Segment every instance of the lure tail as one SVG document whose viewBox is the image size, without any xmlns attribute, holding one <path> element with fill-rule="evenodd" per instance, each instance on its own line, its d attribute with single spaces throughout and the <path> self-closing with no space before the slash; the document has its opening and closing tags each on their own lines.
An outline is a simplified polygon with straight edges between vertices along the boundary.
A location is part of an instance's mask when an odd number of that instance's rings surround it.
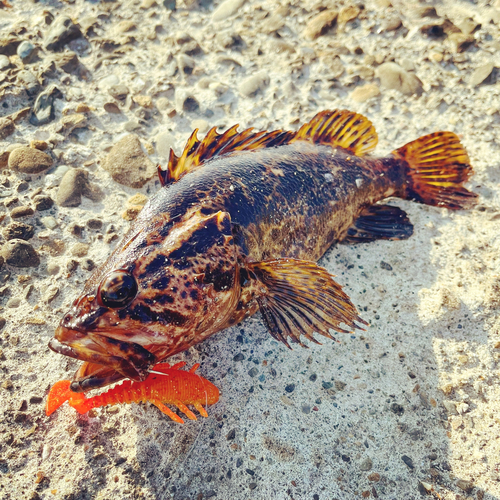
<svg viewBox="0 0 500 500">
<path fill-rule="evenodd" d="M 71 382 L 67 380 L 63 380 L 55 383 L 52 387 L 47 397 L 46 410 L 46 415 L 49 416 L 64 403 L 68 401 L 71 406 L 81 413 L 85 413 L 90 409 L 85 406 L 85 403 L 88 399 L 82 394 L 71 391 L 70 386 Z"/>
<path fill-rule="evenodd" d="M 67 380 L 63 380 L 54 384 L 51 389 L 48 395 L 46 405 L 46 415 L 49 416 L 56 410 L 64 403 L 69 400 L 72 394 L 70 387 L 71 382 Z"/>
<path fill-rule="evenodd" d="M 394 156 L 406 163 L 406 174 L 407 176 L 404 197 L 430 205 L 447 207 L 451 209 L 462 209 L 471 208 L 475 203 L 477 195 L 467 190 L 463 185 L 469 178 L 472 173 L 472 169 L 469 158 L 457 135 L 451 132 L 438 132 L 421 137 L 392 152 Z"/>
</svg>

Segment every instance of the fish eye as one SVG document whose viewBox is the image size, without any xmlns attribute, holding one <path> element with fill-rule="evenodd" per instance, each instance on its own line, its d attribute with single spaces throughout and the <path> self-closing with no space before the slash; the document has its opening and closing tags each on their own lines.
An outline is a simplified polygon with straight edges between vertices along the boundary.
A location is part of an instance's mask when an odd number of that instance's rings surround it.
<svg viewBox="0 0 500 500">
<path fill-rule="evenodd" d="M 104 279 L 99 288 L 99 293 L 98 295 L 103 306 L 110 308 L 121 308 L 126 306 L 133 300 L 137 293 L 138 287 L 135 279 L 128 271 L 118 270 L 112 272 Z"/>
</svg>

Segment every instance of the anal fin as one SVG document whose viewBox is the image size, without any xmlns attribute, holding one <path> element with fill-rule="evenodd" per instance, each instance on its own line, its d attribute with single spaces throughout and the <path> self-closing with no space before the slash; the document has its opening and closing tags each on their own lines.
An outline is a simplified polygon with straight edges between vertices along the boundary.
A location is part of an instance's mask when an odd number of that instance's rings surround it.
<svg viewBox="0 0 500 500">
<path fill-rule="evenodd" d="M 394 240 L 400 240 L 409 238 L 413 233 L 413 226 L 409 220 L 406 213 L 398 207 L 386 205 L 371 205 L 364 209 L 348 230 L 346 238 L 343 241 L 347 243 L 360 243 L 374 241 L 379 239 Z"/>
<path fill-rule="evenodd" d="M 335 339 L 328 330 L 347 333 L 340 325 L 344 324 L 350 328 L 362 329 L 357 323 L 368 324 L 359 317 L 356 309 L 341 287 L 325 269 L 310 261 L 283 258 L 247 264 L 248 273 L 258 281 L 260 293 L 256 298 L 264 321 L 271 335 L 289 347 L 288 339 L 303 346 L 301 336 L 318 344 L 312 334 L 316 332 L 328 338 Z"/>
</svg>

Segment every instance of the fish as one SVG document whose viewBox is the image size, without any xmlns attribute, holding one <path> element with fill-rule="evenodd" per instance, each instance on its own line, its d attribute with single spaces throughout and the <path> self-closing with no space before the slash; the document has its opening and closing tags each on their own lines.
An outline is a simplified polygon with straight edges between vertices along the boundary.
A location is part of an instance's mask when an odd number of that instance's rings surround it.
<svg viewBox="0 0 500 500">
<path fill-rule="evenodd" d="M 209 417 L 203 405 L 212 405 L 218 402 L 220 394 L 219 389 L 209 381 L 195 373 L 200 365 L 196 364 L 188 371 L 180 370 L 187 362 L 179 362 L 172 366 L 167 363 L 157 364 L 143 382 L 136 382 L 127 380 L 103 393 L 87 399 L 84 394 L 71 391 L 70 386 L 72 381 L 64 380 L 56 382 L 49 391 L 46 404 L 46 415 L 49 416 L 57 410 L 66 401 L 81 414 L 86 413 L 92 409 L 105 406 L 127 403 L 151 402 L 162 412 L 178 423 L 183 424 L 184 420 L 165 405 L 165 403 L 174 405 L 191 420 L 197 420 L 196 416 L 186 405 L 193 405 L 202 416 Z"/>
<path fill-rule="evenodd" d="M 413 234 L 413 226 L 401 208 L 380 202 L 392 196 L 456 210 L 474 207 L 477 195 L 464 187 L 472 172 L 469 158 L 457 135 L 446 130 L 425 135 L 393 151 L 388 157 L 371 156 L 379 138 L 372 123 L 363 115 L 346 110 L 323 110 L 296 131 L 238 131 L 238 124 L 219 134 L 213 127 L 201 141 L 194 130 L 179 158 L 171 149 L 167 168 L 157 167 L 162 188 L 152 196 L 104 264 L 97 268 L 58 326 L 48 346 L 52 351 L 84 361 L 72 379 L 71 391 L 83 392 L 125 379 L 145 381 L 152 366 L 259 312 L 270 334 L 285 345 L 319 343 L 314 334 L 327 338 L 367 326 L 346 293 L 328 272 L 316 263 L 333 244 L 407 239 Z"/>
</svg>

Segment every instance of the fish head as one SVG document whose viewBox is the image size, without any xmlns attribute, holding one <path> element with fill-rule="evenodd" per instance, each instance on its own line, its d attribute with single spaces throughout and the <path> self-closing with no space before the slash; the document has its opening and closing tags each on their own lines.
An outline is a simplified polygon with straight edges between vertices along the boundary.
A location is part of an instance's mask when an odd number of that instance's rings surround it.
<svg viewBox="0 0 500 500">
<path fill-rule="evenodd" d="M 240 290 L 237 251 L 233 239 L 230 215 L 226 211 L 205 215 L 198 211 L 178 221 L 154 225 L 152 221 L 134 226 L 107 261 L 87 282 L 82 295 L 77 299 L 61 321 L 49 346 L 52 350 L 87 362 L 93 367 L 104 366 L 105 377 L 97 376 L 86 388 L 98 387 L 116 380 L 117 376 L 143 381 L 147 376 L 149 368 L 154 364 L 201 341 L 210 335 L 224 328 L 239 299 Z M 110 375 L 110 369 L 115 370 L 115 376 Z M 93 373 L 85 373 L 87 379 Z"/>
</svg>

